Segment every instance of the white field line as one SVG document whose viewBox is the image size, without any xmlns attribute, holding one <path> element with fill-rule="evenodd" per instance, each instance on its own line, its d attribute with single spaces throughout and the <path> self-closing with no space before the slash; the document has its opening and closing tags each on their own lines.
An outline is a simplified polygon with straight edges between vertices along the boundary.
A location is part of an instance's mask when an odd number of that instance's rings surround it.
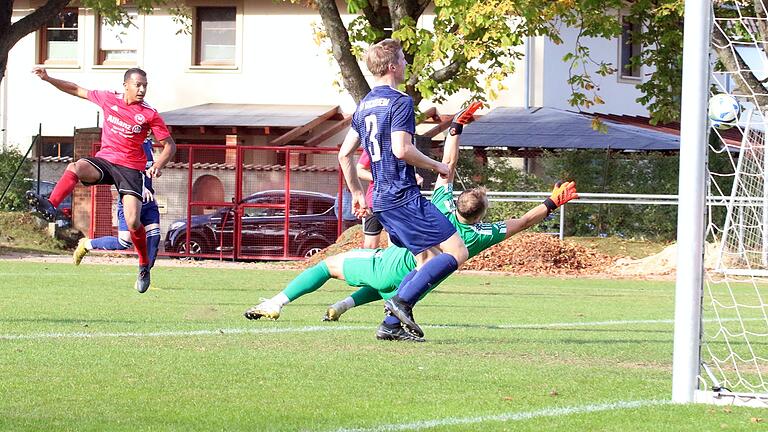
<svg viewBox="0 0 768 432">
<path fill-rule="evenodd" d="M 35 273 L 29 272 L 20 273 L 8 272 L 0 272 L 0 276 L 5 277 L 11 276 L 16 277 L 30 277 L 34 278 L 49 277 L 74 276 L 73 272 L 49 272 L 39 272 Z M 96 276 L 136 276 L 137 272 L 99 272 L 97 273 L 90 273 Z M 78 275 L 76 276 L 80 277 L 83 275 Z"/>
<path fill-rule="evenodd" d="M 660 400 L 639 400 L 637 401 L 625 401 L 569 407 L 551 408 L 545 408 L 541 410 L 472 417 L 450 417 L 438 419 L 418 421 L 409 423 L 387 424 L 366 428 L 343 428 L 334 430 L 334 432 L 383 432 L 406 431 L 426 429 L 449 426 L 468 425 L 492 422 L 503 422 L 522 421 L 536 418 L 551 417 L 559 417 L 571 415 L 626 409 L 633 409 L 670 404 L 672 401 Z"/>
<path fill-rule="evenodd" d="M 526 329 L 549 328 L 569 328 L 605 326 L 614 326 L 640 324 L 673 324 L 675 320 L 669 319 L 661 319 L 657 320 L 627 320 L 605 321 L 581 322 L 568 322 L 552 323 L 530 324 L 511 324 L 489 325 L 488 327 L 492 329 Z M 719 320 L 715 319 L 704 319 L 703 322 L 720 322 L 739 321 L 739 318 L 724 318 Z M 452 328 L 461 327 L 461 325 L 422 325 L 422 327 L 433 328 Z M 762 318 L 744 318 L 740 321 L 766 321 Z"/>
<path fill-rule="evenodd" d="M 320 326 L 289 327 L 281 328 L 242 328 L 165 331 L 145 332 L 124 332 L 90 333 L 86 332 L 56 333 L 8 334 L 0 334 L 0 340 L 62 339 L 67 338 L 123 338 L 204 336 L 225 335 L 258 334 L 299 333 L 369 330 L 374 328 L 369 326 L 351 326 L 324 325 Z M 639 324 L 672 324 L 674 320 L 668 319 L 660 320 L 635 320 L 613 321 L 579 322 L 548 323 L 534 324 L 510 324 L 489 326 L 488 329 L 526 329 L 549 328 L 570 328 L 604 326 L 615 326 Z M 457 328 L 461 326 L 435 325 L 422 325 L 426 328 L 443 329 Z M 737 319 L 722 319 L 719 321 L 737 321 Z M 753 319 L 744 319 L 743 321 L 762 320 L 758 318 Z M 703 320 L 707 322 L 713 322 L 717 320 Z"/>
<path fill-rule="evenodd" d="M 226 335 L 259 334 L 298 333 L 321 332 L 355 330 L 370 330 L 370 327 L 360 326 L 337 326 L 311 326 L 288 328 L 245 328 L 179 331 L 135 332 L 93 333 L 82 332 L 64 333 L 42 333 L 22 335 L 0 335 L 0 340 L 56 339 L 65 338 L 121 338 L 166 337 L 201 336 Z"/>
</svg>

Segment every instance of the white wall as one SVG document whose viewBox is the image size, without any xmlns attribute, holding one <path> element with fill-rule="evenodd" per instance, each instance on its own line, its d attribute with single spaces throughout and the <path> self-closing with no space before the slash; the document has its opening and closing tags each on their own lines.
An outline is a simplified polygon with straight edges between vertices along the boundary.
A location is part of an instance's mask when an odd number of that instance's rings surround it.
<svg viewBox="0 0 768 432">
<path fill-rule="evenodd" d="M 571 93 L 571 89 L 567 82 L 568 76 L 568 65 L 562 61 L 563 56 L 574 50 L 577 30 L 572 28 L 563 28 L 561 33 L 564 44 L 557 45 L 548 40 L 540 38 L 538 42 L 542 45 L 544 55 L 542 64 L 535 84 L 537 88 L 539 105 L 547 107 L 576 110 L 568 104 L 568 98 Z M 597 105 L 586 112 L 620 114 L 642 116 L 647 116 L 649 112 L 646 108 L 634 101 L 643 94 L 635 88 L 635 83 L 620 82 L 616 73 L 605 77 L 594 74 L 596 67 L 592 66 L 587 68 L 592 74 L 593 79 L 600 89 L 598 94 L 605 101 L 605 105 Z M 612 64 L 614 68 L 618 67 L 618 39 L 610 40 L 599 38 L 582 38 L 582 43 L 590 48 L 594 60 L 607 62 Z M 642 75 L 648 74 L 649 69 L 643 65 Z"/>
</svg>

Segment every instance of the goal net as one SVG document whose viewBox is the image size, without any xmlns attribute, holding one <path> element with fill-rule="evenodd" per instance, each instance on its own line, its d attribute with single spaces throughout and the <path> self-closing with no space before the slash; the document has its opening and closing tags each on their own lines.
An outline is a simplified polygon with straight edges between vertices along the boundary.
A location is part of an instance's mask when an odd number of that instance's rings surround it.
<svg viewBox="0 0 768 432">
<path fill-rule="evenodd" d="M 711 95 L 725 93 L 735 97 L 741 105 L 741 113 L 732 128 L 725 130 L 712 127 L 709 141 L 707 203 L 701 330 L 699 384 L 694 399 L 700 402 L 747 405 L 768 407 L 768 275 L 768 184 L 766 177 L 768 158 L 766 151 L 766 113 L 768 109 L 768 91 L 763 83 L 768 75 L 768 59 L 765 53 L 768 46 L 768 19 L 754 8 L 763 4 L 759 1 L 714 2 L 714 24 L 712 37 L 713 71 L 710 83 Z"/>
</svg>

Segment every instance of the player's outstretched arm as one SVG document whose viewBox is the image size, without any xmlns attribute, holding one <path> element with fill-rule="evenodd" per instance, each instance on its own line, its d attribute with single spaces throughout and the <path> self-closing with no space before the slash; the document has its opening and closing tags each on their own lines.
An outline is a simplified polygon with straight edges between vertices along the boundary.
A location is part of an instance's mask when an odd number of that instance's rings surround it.
<svg viewBox="0 0 768 432">
<path fill-rule="evenodd" d="M 454 117 L 448 130 L 448 134 L 444 142 L 442 162 L 448 166 L 449 174 L 445 177 L 439 176 L 436 181 L 434 187 L 436 189 L 442 186 L 452 183 L 455 177 L 459 154 L 459 137 L 463 130 L 463 126 L 471 121 L 475 112 L 482 107 L 482 103 L 478 101 L 474 101 L 466 108 L 458 112 Z"/>
<path fill-rule="evenodd" d="M 87 100 L 88 90 L 83 88 L 76 84 L 71 82 L 50 77 L 45 69 L 41 67 L 36 67 L 31 71 L 42 80 L 48 82 L 61 91 Z"/>
<path fill-rule="evenodd" d="M 530 210 L 521 217 L 517 219 L 513 218 L 506 221 L 507 230 L 505 238 L 508 238 L 539 223 L 553 211 L 569 201 L 575 199 L 579 199 L 574 180 L 567 182 L 559 182 L 555 184 L 551 196 L 541 204 Z"/>
</svg>

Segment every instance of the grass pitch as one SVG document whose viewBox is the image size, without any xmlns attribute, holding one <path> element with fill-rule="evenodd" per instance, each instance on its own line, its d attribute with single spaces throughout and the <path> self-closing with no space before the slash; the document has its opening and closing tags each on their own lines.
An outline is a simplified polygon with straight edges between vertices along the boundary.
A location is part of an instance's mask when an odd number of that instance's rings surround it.
<svg viewBox="0 0 768 432">
<path fill-rule="evenodd" d="M 337 324 L 319 322 L 327 306 L 352 291 L 337 280 L 285 307 L 279 321 L 248 321 L 241 316 L 246 308 L 279 291 L 297 272 L 285 271 L 159 267 L 153 273 L 153 289 L 142 296 L 134 291 L 135 267 L 0 262 L 0 430 L 106 430 L 391 431 L 398 430 L 485 431 L 669 431 L 764 430 L 768 412 L 757 409 L 670 405 L 672 344 L 673 282 L 531 278 L 473 275 L 454 275 L 415 309 L 417 321 L 425 326 L 427 344 L 376 341 L 373 334 L 383 315 L 381 303 L 348 311 Z"/>
</svg>

